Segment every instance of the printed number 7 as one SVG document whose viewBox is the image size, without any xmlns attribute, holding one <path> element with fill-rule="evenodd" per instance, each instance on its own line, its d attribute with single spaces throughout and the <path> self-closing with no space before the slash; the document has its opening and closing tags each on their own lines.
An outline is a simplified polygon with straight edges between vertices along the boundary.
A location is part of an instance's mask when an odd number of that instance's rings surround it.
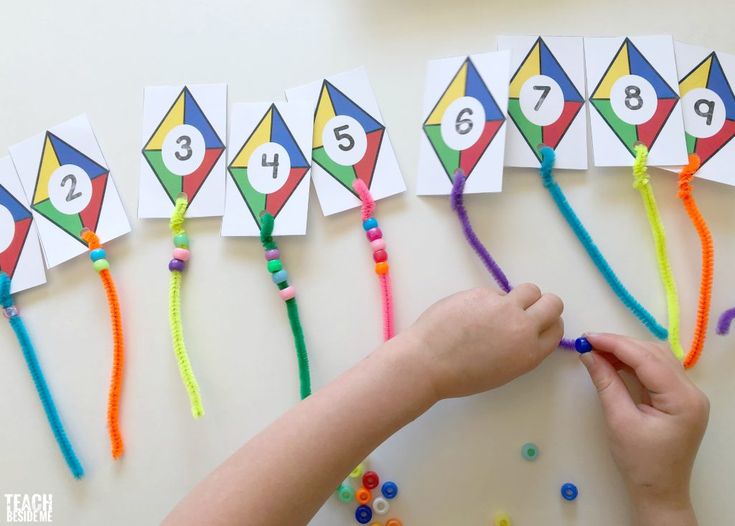
<svg viewBox="0 0 735 526">
<path fill-rule="evenodd" d="M 540 85 L 533 86 L 533 90 L 541 91 L 542 93 L 534 108 L 535 111 L 539 111 L 543 103 L 547 97 L 551 90 L 551 86 Z"/>
</svg>

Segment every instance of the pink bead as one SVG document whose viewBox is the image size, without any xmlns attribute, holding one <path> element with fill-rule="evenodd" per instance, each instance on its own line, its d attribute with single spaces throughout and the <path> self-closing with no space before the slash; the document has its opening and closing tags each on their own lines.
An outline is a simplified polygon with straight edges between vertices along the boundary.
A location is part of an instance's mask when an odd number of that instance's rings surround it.
<svg viewBox="0 0 735 526">
<path fill-rule="evenodd" d="M 265 256 L 266 260 L 270 261 L 272 260 L 279 259 L 280 257 L 280 253 L 279 249 L 270 249 L 265 252 Z"/>
<path fill-rule="evenodd" d="M 378 227 L 368 230 L 366 233 L 368 240 L 372 242 L 373 241 L 382 238 L 382 231 Z"/>
<path fill-rule="evenodd" d="M 173 252 L 173 257 L 182 261 L 188 261 L 190 257 L 190 251 L 186 249 L 182 248 L 175 248 Z"/>
<path fill-rule="evenodd" d="M 282 300 L 285 301 L 289 300 L 295 297 L 296 291 L 294 287 L 293 286 L 289 286 L 285 288 L 280 290 L 279 289 L 279 294 Z"/>
<path fill-rule="evenodd" d="M 379 239 L 372 240 L 370 243 L 372 248 L 374 252 L 379 250 L 383 250 L 386 248 L 386 244 L 384 238 L 377 238 Z"/>
</svg>

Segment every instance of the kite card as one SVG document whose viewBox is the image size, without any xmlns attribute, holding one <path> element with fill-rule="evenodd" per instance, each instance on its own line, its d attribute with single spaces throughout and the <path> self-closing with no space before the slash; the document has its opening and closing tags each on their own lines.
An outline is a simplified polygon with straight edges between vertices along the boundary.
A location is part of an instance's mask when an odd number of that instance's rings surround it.
<svg viewBox="0 0 735 526">
<path fill-rule="evenodd" d="M 224 209 L 225 179 L 225 151 L 227 99 L 227 84 L 202 85 L 149 87 L 145 89 L 144 106 L 139 205 L 138 214 L 140 218 L 170 218 L 177 196 L 183 192 L 188 196 L 187 217 L 222 216 Z"/>
<path fill-rule="evenodd" d="M 498 49 L 510 51 L 511 74 L 508 107 L 509 118 L 505 154 L 505 165 L 513 167 L 539 167 L 541 160 L 539 145 L 543 144 L 555 150 L 556 156 L 555 167 L 563 169 L 587 169 L 587 135 L 586 126 L 584 53 L 583 38 L 576 37 L 500 36 L 498 40 Z"/>
<path fill-rule="evenodd" d="M 405 185 L 374 94 L 364 68 L 358 68 L 303 86 L 288 90 L 286 94 L 289 101 L 305 101 L 309 103 L 313 111 L 312 175 L 316 192 L 324 215 L 329 215 L 359 206 L 361 202 L 352 187 L 353 180 L 359 178 L 367 185 L 376 200 L 405 191 Z"/>
<path fill-rule="evenodd" d="M 503 160 L 506 130 L 505 124 L 508 99 L 509 51 L 501 51 L 429 61 L 423 107 L 423 131 L 421 135 L 417 195 L 447 195 L 451 193 L 453 177 L 456 171 L 461 168 L 467 178 L 465 193 L 498 192 L 502 190 Z"/>
<path fill-rule="evenodd" d="M 679 165 L 687 164 L 687 157 L 682 112 L 678 92 L 678 79 L 672 38 L 668 36 L 646 36 L 642 37 L 601 37 L 584 39 L 587 81 L 594 160 L 597 166 L 632 166 L 635 156 L 634 146 L 639 142 L 649 148 L 648 164 L 656 166 Z"/>
<path fill-rule="evenodd" d="M 709 180 L 735 185 L 735 174 L 732 169 L 735 164 L 735 119 L 735 98 L 732 87 L 735 76 L 735 56 L 688 44 L 676 43 L 676 58 L 680 81 L 679 86 L 682 102 L 687 149 L 689 153 L 695 153 L 700 157 L 701 166 L 696 175 Z"/>
<path fill-rule="evenodd" d="M 99 145 L 86 115 L 81 115 L 11 147 L 10 152 L 32 211 L 39 234 L 47 267 L 51 268 L 87 251 L 87 246 L 81 236 L 83 230 L 88 229 L 96 233 L 103 243 L 130 232 L 130 226 L 123 206 Z"/>
<path fill-rule="evenodd" d="M 32 214 L 26 205 L 27 201 L 13 164 L 9 156 L 0 159 L 0 269 L 11 277 L 11 294 L 45 283 L 46 279 L 43 260 L 37 232 L 33 220 Z"/>
<path fill-rule="evenodd" d="M 313 108 L 308 102 L 293 102 L 235 104 L 230 119 L 228 167 L 225 210 L 222 226 L 222 236 L 258 236 L 260 232 L 260 219 L 263 212 L 268 212 L 275 218 L 274 235 L 302 235 L 306 233 L 310 178 L 310 156 L 312 146 Z"/>
</svg>

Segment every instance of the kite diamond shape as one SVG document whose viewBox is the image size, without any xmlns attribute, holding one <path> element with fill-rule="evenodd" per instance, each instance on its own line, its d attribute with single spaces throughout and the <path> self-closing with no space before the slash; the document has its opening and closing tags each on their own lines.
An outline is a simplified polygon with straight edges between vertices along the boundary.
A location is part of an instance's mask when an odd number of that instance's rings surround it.
<svg viewBox="0 0 735 526">
<path fill-rule="evenodd" d="M 456 170 L 461 168 L 467 178 L 471 175 L 475 167 L 495 137 L 505 121 L 504 115 L 478 71 L 472 60 L 468 57 L 462 64 L 439 98 L 423 125 L 423 129 L 446 173 L 451 181 Z M 463 97 L 471 97 L 478 101 L 484 111 L 485 118 L 483 130 L 474 144 L 461 151 L 454 149 L 447 145 L 442 135 L 441 126 L 445 111 L 456 100 Z"/>
<path fill-rule="evenodd" d="M 0 270 L 7 273 L 11 280 L 17 267 L 20 255 L 24 246 L 31 226 L 32 220 L 31 212 L 12 195 L 7 189 L 0 185 L 0 205 L 7 209 L 14 223 L 14 232 L 11 240 L 5 249 L 0 254 Z"/>
</svg>

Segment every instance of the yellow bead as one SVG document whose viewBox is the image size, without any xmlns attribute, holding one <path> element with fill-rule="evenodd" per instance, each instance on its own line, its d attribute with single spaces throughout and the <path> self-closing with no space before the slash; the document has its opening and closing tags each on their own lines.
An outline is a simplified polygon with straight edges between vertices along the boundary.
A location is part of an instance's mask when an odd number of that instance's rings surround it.
<svg viewBox="0 0 735 526">
<path fill-rule="evenodd" d="M 512 526 L 512 523 L 510 517 L 507 513 L 501 512 L 497 512 L 494 517 L 494 526 Z"/>
<path fill-rule="evenodd" d="M 361 463 L 353 469 L 349 476 L 354 479 L 360 478 L 363 474 L 365 470 L 364 464 L 362 463 Z"/>
</svg>

